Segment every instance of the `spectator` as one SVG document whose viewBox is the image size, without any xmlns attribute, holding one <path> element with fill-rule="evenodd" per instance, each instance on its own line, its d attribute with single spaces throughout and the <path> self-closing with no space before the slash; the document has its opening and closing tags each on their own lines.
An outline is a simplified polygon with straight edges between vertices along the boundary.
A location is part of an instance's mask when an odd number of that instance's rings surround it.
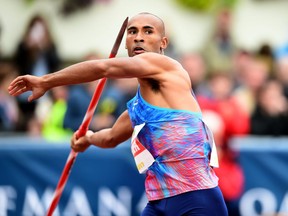
<svg viewBox="0 0 288 216">
<path fill-rule="evenodd" d="M 114 123 L 116 119 L 126 108 L 126 101 L 132 98 L 132 93 L 135 93 L 137 84 L 137 81 L 133 79 L 123 79 L 119 80 L 108 80 L 102 94 L 94 115 L 92 119 L 90 124 L 90 128 L 96 131 L 105 128 L 110 127 Z M 67 110 L 65 114 L 64 123 L 64 127 L 70 129 L 74 131 L 78 129 L 85 115 L 93 94 L 96 88 L 97 82 L 93 82 L 91 83 L 83 84 L 72 87 L 70 90 L 68 98 Z M 77 103 L 79 98 L 81 98 L 81 103 Z"/>
<path fill-rule="evenodd" d="M 2 32 L 3 30 L 2 31 L 1 21 L 0 24 L 0 43 L 1 41 Z M 2 57 L 1 48 L 1 42 L 0 44 L 0 63 L 2 61 Z"/>
<path fill-rule="evenodd" d="M 257 52 L 257 55 L 267 64 L 270 77 L 274 76 L 275 74 L 274 67 L 275 69 L 274 62 L 275 64 L 274 58 L 274 54 L 272 48 L 269 44 L 262 44 Z"/>
<path fill-rule="evenodd" d="M 217 16 L 216 21 L 215 29 L 211 37 L 204 48 L 203 52 L 208 69 L 208 74 L 217 71 L 224 71 L 229 73 L 233 67 L 233 59 L 236 49 L 233 41 L 232 40 L 230 31 L 232 19 L 232 12 L 228 9 L 222 9 Z"/>
<path fill-rule="evenodd" d="M 180 56 L 180 61 L 185 70 L 187 71 L 190 77 L 192 83 L 192 87 L 194 92 L 196 95 L 201 94 L 206 94 L 207 88 L 205 80 L 207 75 L 206 66 L 203 58 L 200 54 L 196 53 L 186 53 Z"/>
<path fill-rule="evenodd" d="M 219 178 L 219 187 L 221 188 L 228 211 L 228 214 L 232 216 L 240 216 L 239 209 L 239 201 L 241 196 L 244 191 L 245 176 L 243 170 L 241 166 L 238 162 L 236 153 L 232 151 L 228 146 L 224 139 L 225 135 L 226 126 L 222 118 L 219 114 L 214 111 L 210 110 L 203 110 L 203 118 L 206 123 L 209 127 L 213 133 L 214 139 L 217 146 L 218 158 L 220 167 L 214 170 Z"/>
<path fill-rule="evenodd" d="M 280 58 L 276 60 L 276 76 L 277 80 L 281 83 L 284 89 L 284 94 L 287 100 L 288 100 L 288 52 L 287 55 Z"/>
<path fill-rule="evenodd" d="M 235 83 L 236 87 L 244 82 L 243 79 L 245 72 L 249 66 L 250 62 L 251 62 L 253 57 L 251 52 L 248 51 L 243 49 L 237 49 L 233 59 L 233 67 L 232 71 L 235 81 Z"/>
<path fill-rule="evenodd" d="M 115 79 L 117 80 L 108 79 L 106 83 L 101 96 L 93 117 L 90 124 L 90 128 L 95 131 L 112 126 L 121 113 L 126 110 L 126 102 L 132 98 L 135 94 L 137 86 L 137 79 Z M 75 131 L 77 130 L 82 122 L 85 115 L 93 94 L 97 86 L 97 82 L 92 82 L 71 87 L 70 90 L 67 103 L 67 110 L 65 114 L 64 123 L 64 128 L 66 128 Z M 86 60 L 99 59 L 102 55 L 95 53 L 90 53 L 83 58 Z M 81 103 L 77 103 L 79 98 L 81 98 Z"/>
<path fill-rule="evenodd" d="M 27 27 L 23 37 L 18 45 L 15 55 L 15 63 L 18 68 L 20 75 L 30 74 L 39 76 L 55 71 L 59 69 L 60 61 L 57 51 L 56 46 L 52 37 L 48 24 L 44 18 L 40 15 L 34 15 L 31 19 Z M 29 93 L 25 94 L 17 98 L 20 110 L 25 117 L 19 126 L 18 130 L 23 131 L 27 131 L 29 122 L 34 116 L 35 109 L 38 102 L 27 102 L 27 100 Z"/>
<path fill-rule="evenodd" d="M 52 89 L 51 88 L 50 94 L 51 92 L 51 99 L 50 106 L 48 106 L 48 114 L 45 115 L 45 118 L 43 123 L 42 132 L 43 137 L 48 140 L 55 141 L 60 141 L 64 139 L 70 138 L 72 134 L 71 130 L 64 129 L 63 124 L 65 114 L 67 107 L 67 103 L 66 103 L 68 91 L 66 86 L 63 86 Z"/>
<path fill-rule="evenodd" d="M 70 86 L 68 90 L 67 103 L 67 108 L 64 115 L 63 124 L 64 129 L 72 131 L 74 131 L 78 130 L 83 120 L 91 100 L 93 94 L 96 88 L 97 84 L 97 82 L 89 82 L 91 83 L 87 83 L 71 86 Z M 100 59 L 101 57 L 102 56 L 98 53 L 94 52 L 90 52 L 85 55 L 83 59 L 86 60 Z M 94 120 L 92 118 L 90 127 L 91 129 L 95 129 L 93 125 L 92 125 Z M 81 97 L 81 103 L 78 102 Z"/>
<path fill-rule="evenodd" d="M 97 84 L 97 82 L 90 82 L 88 83 L 72 86 L 69 89 L 69 91 L 67 101 L 67 109 L 65 113 L 64 118 L 63 127 L 70 130 L 74 131 L 78 130 L 78 129 L 81 124 L 86 113 L 88 107 L 90 103 L 91 99 L 92 96 Z M 79 99 L 81 99 L 81 103 L 79 103 Z M 94 129 L 93 126 L 90 128 Z"/>
<path fill-rule="evenodd" d="M 202 95 L 198 95 L 197 98 L 201 108 L 205 110 L 210 110 L 214 111 L 220 115 L 224 122 L 225 126 L 224 140 L 226 141 L 229 137 L 236 135 L 244 135 L 249 133 L 250 129 L 249 127 L 250 125 L 249 115 L 239 104 L 235 97 L 233 95 L 233 91 L 234 83 L 232 79 L 231 75 L 229 75 L 225 72 L 217 72 L 219 73 L 214 72 L 209 78 L 208 85 L 210 92 L 209 96 Z M 237 121 L 235 121 L 235 116 L 237 116 Z"/>
<path fill-rule="evenodd" d="M 240 198 L 243 192 L 244 188 L 245 177 L 241 165 L 238 163 L 237 156 L 230 148 L 228 144 L 231 137 L 238 135 L 245 135 L 249 133 L 250 127 L 249 129 L 250 124 L 249 115 L 239 105 L 237 100 L 232 95 L 234 84 L 232 76 L 224 72 L 215 72 L 210 75 L 208 82 L 208 85 L 210 92 L 209 96 L 202 95 L 198 95 L 198 101 L 203 113 L 203 118 L 213 133 L 218 152 L 219 168 L 214 170 L 219 178 L 219 186 L 223 192 L 224 200 L 225 200 L 229 215 L 238 216 L 240 215 L 238 206 Z"/>
<path fill-rule="evenodd" d="M 270 135 L 279 136 L 288 135 L 287 124 L 288 126 L 288 108 L 287 99 L 285 98 L 282 85 L 276 80 L 269 80 L 260 88 L 257 97 L 257 101 L 256 108 L 251 117 L 251 134 L 256 135 Z"/>
<path fill-rule="evenodd" d="M 0 131 L 9 132 L 14 131 L 16 127 L 19 120 L 19 112 L 17 104 L 16 99 L 11 97 L 8 93 L 7 89 L 10 82 L 17 76 L 17 72 L 15 68 L 12 64 L 4 62 L 0 63 Z"/>
<path fill-rule="evenodd" d="M 109 85 L 104 91 L 103 96 L 99 103 L 99 108 L 97 111 L 96 118 L 94 123 L 97 130 L 103 129 L 104 128 L 111 127 L 114 123 L 116 119 L 120 116 L 122 112 L 126 110 L 126 101 L 128 101 L 134 97 L 137 87 L 138 84 L 136 79 L 114 79 L 116 80 L 111 80 L 109 81 Z M 108 119 L 110 119 L 110 121 L 103 121 L 103 118 Z M 107 122 L 104 125 L 103 122 Z"/>
<path fill-rule="evenodd" d="M 239 75 L 241 74 L 241 77 L 238 77 L 239 81 L 239 85 L 235 90 L 233 94 L 236 99 L 238 100 L 238 104 L 250 115 L 251 115 L 255 108 L 256 102 L 255 98 L 257 93 L 259 89 L 266 81 L 270 76 L 269 65 L 263 59 L 258 57 L 259 56 L 251 56 L 253 57 L 249 58 Z"/>
</svg>

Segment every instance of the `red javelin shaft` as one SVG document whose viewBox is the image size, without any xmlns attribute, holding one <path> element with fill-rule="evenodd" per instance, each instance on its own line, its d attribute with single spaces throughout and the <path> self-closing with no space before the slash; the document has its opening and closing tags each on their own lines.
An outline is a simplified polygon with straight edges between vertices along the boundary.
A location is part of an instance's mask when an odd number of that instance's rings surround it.
<svg viewBox="0 0 288 216">
<path fill-rule="evenodd" d="M 52 216 L 53 213 L 59 201 L 66 184 L 71 171 L 71 169 L 75 161 L 78 154 L 78 153 L 71 149 L 70 153 L 67 160 L 59 181 L 54 193 L 54 196 L 50 206 L 47 212 L 46 216 Z M 81 137 L 85 135 L 87 131 L 95 110 L 105 85 L 107 79 L 105 78 L 101 78 L 103 79 L 100 79 L 98 84 L 91 99 L 89 106 L 87 110 L 84 118 L 81 124 L 77 133 L 77 137 Z M 109 58 L 113 58 L 116 56 L 128 23 L 128 16 L 123 23 L 117 37 L 111 52 Z"/>
</svg>

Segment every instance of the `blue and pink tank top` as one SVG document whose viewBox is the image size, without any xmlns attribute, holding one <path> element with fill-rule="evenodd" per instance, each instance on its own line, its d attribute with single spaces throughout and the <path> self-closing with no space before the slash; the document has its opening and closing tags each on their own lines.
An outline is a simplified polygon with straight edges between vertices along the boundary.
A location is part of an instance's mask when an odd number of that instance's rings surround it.
<svg viewBox="0 0 288 216">
<path fill-rule="evenodd" d="M 173 196 L 190 191 L 211 188 L 218 186 L 218 179 L 209 163 L 209 158 L 211 153 L 211 149 L 208 136 L 205 125 L 202 120 L 202 116 L 201 112 L 194 112 L 183 110 L 179 110 L 157 107 L 150 104 L 143 99 L 140 93 L 139 87 L 136 96 L 127 103 L 128 111 L 133 127 L 145 123 L 145 125 L 139 133 L 137 138 L 141 143 L 154 157 L 155 161 L 149 168 L 146 173 L 145 184 L 145 188 L 148 200 L 156 200 Z"/>
</svg>

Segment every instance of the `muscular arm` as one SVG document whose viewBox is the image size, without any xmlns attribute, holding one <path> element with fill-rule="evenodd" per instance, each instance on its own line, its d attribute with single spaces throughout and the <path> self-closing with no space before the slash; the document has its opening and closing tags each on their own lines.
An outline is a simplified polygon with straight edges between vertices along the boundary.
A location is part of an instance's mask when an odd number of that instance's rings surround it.
<svg viewBox="0 0 288 216">
<path fill-rule="evenodd" d="M 91 136 L 89 137 L 88 141 L 92 144 L 99 147 L 104 148 L 112 148 L 125 141 L 131 137 L 133 130 L 130 119 L 128 113 L 127 109 L 126 111 L 122 113 L 115 123 L 112 128 L 105 129 L 101 130 L 100 131 L 95 133 Z"/>
<path fill-rule="evenodd" d="M 126 111 L 122 113 L 115 123 L 112 128 L 110 128 L 104 129 L 94 133 L 89 132 L 85 136 L 80 138 L 77 141 L 76 137 L 76 133 L 72 139 L 71 143 L 71 147 L 76 151 L 85 151 L 90 145 L 94 145 L 99 147 L 102 148 L 114 148 L 114 147 L 130 138 L 133 132 L 133 130 L 128 113 L 127 109 Z"/>
<path fill-rule="evenodd" d="M 145 53 L 132 57 L 95 60 L 82 62 L 65 68 L 57 72 L 52 73 L 39 77 L 31 76 L 27 75 L 18 77 L 13 81 L 11 83 L 8 89 L 11 95 L 17 96 L 27 91 L 33 91 L 29 101 L 37 99 L 43 95 L 48 90 L 56 86 L 77 84 L 97 80 L 105 77 L 108 78 L 130 78 L 134 77 L 139 78 L 152 78 L 160 81 L 163 76 L 163 72 L 176 71 L 175 68 L 180 67 L 178 63 L 170 58 L 163 55 L 149 52 L 151 53 Z"/>
<path fill-rule="evenodd" d="M 129 78 L 133 77 L 140 78 L 153 78 L 162 72 L 173 69 L 173 64 L 175 64 L 175 61 L 166 56 L 154 53 L 145 53 L 132 57 L 126 57 L 110 59 L 106 59 L 86 61 L 81 63 L 76 64 L 54 73 L 43 76 L 44 79 L 43 82 L 49 88 L 56 86 L 63 85 L 75 84 L 97 80 L 105 77 L 108 78 Z"/>
</svg>

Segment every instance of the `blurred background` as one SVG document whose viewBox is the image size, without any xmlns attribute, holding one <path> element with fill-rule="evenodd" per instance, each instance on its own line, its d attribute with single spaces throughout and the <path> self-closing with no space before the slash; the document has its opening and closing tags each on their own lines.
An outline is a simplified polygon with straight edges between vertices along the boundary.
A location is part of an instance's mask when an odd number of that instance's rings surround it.
<svg viewBox="0 0 288 216">
<path fill-rule="evenodd" d="M 170 40 L 170 44 L 165 54 L 180 61 L 191 77 L 194 92 L 203 111 L 204 119 L 213 131 L 221 167 L 216 170 L 230 216 L 288 215 L 288 32 L 288 0 L 147 0 L 60 0 L 56 1 L 42 0 L 0 0 L 0 212 L 0 216 L 21 215 L 44 215 L 50 204 L 56 186 L 70 151 L 69 144 L 71 135 L 81 124 L 97 82 L 56 88 L 50 91 L 38 101 L 27 103 L 28 93 L 14 98 L 7 94 L 8 84 L 18 75 L 28 74 L 41 75 L 54 72 L 66 66 L 85 60 L 107 58 L 124 19 L 142 12 L 154 13 L 163 19 L 166 25 L 166 33 Z M 129 140 L 116 148 L 107 150 L 92 148 L 78 156 L 55 214 L 68 216 L 79 215 L 120 216 L 139 215 L 147 202 L 144 191 L 144 176 L 137 173 L 129 147 Z M 89 128 L 95 131 L 111 126 L 117 118 L 126 108 L 126 102 L 134 96 L 137 86 L 136 79 L 123 79 L 119 80 L 108 80 Z M 123 40 L 117 56 L 127 56 Z"/>
</svg>

